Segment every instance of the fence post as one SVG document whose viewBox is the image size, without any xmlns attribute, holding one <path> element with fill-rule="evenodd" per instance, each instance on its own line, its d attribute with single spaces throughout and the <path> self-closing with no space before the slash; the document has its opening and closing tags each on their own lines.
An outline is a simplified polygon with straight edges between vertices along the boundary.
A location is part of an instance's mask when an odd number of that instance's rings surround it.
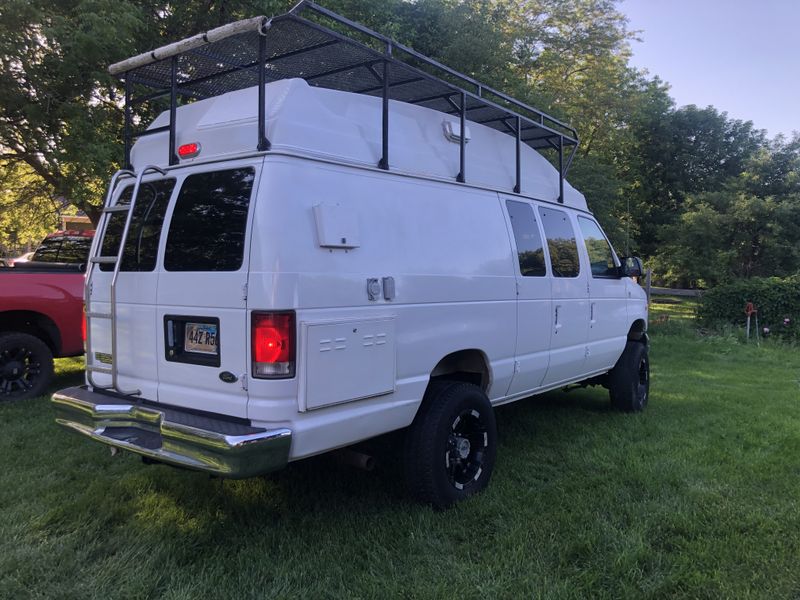
<svg viewBox="0 0 800 600">
<path fill-rule="evenodd" d="M 648 307 L 650 305 L 651 297 L 651 283 L 652 269 L 648 268 L 646 271 L 646 293 Z"/>
</svg>

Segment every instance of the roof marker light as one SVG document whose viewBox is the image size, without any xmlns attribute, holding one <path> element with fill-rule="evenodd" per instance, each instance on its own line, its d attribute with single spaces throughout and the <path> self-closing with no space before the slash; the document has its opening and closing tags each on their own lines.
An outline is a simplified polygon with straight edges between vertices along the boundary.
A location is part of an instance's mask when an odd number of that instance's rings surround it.
<svg viewBox="0 0 800 600">
<path fill-rule="evenodd" d="M 180 158 L 192 158 L 197 156 L 201 152 L 201 147 L 199 143 L 188 143 L 182 145 L 178 147 L 178 154 Z"/>
</svg>

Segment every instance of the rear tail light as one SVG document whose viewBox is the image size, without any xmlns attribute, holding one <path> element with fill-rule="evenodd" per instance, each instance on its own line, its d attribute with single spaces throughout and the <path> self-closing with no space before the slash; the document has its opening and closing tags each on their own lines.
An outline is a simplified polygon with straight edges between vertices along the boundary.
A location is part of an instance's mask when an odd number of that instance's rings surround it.
<svg viewBox="0 0 800 600">
<path fill-rule="evenodd" d="M 81 333 L 84 349 L 86 352 L 87 328 L 87 320 L 85 306 L 84 304 L 82 315 L 81 324 Z"/>
<path fill-rule="evenodd" d="M 255 378 L 286 378 L 293 377 L 295 373 L 295 354 L 296 348 L 295 317 L 294 312 L 277 312 L 261 313 L 253 312 L 251 319 L 252 363 L 252 373 Z"/>
</svg>

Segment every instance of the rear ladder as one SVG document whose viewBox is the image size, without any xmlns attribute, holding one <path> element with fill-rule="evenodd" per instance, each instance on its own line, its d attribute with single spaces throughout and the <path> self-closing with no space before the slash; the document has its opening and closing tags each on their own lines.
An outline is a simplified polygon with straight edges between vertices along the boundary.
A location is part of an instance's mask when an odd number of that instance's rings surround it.
<svg viewBox="0 0 800 600">
<path fill-rule="evenodd" d="M 156 171 L 166 176 L 166 171 L 154 165 L 148 165 L 138 173 L 124 169 L 117 171 L 111 179 L 102 212 L 102 218 L 96 230 L 104 234 L 112 214 L 126 212 L 126 219 L 116 256 L 101 256 L 102 246 L 101 235 L 96 235 L 90 252 L 84 292 L 86 327 L 86 369 L 88 382 L 94 389 L 111 390 L 123 395 L 141 395 L 141 390 L 121 390 L 118 383 L 117 342 L 116 286 L 120 271 L 123 255 L 142 178 L 150 171 Z M 109 264 L 114 265 L 110 288 L 110 309 L 108 313 L 93 311 L 91 305 L 94 265 Z M 110 319 L 111 345 L 110 366 L 101 366 L 94 364 L 94 355 L 91 342 L 91 324 L 93 319 Z M 120 180 L 125 177 L 136 178 L 130 203 L 126 205 L 111 204 L 114 192 Z M 110 385 L 99 385 L 93 381 L 93 373 L 110 374 L 112 379 Z"/>
</svg>

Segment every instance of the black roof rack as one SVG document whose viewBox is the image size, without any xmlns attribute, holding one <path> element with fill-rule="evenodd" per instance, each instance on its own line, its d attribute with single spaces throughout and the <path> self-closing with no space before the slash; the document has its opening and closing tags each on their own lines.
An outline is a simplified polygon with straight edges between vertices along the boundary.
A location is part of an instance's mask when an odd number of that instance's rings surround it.
<svg viewBox="0 0 800 600">
<path fill-rule="evenodd" d="M 179 100 L 202 99 L 253 86 L 259 87 L 258 150 L 269 150 L 265 121 L 265 84 L 279 79 L 300 78 L 315 86 L 375 96 L 383 99 L 382 156 L 378 166 L 389 169 L 389 99 L 420 105 L 459 117 L 462 131 L 467 120 L 488 126 L 513 136 L 517 141 L 515 193 L 521 192 L 521 172 L 520 145 L 525 144 L 537 150 L 550 149 L 557 153 L 560 176 L 559 202 L 563 202 L 563 181 L 578 146 L 577 132 L 569 125 L 365 27 L 307 0 L 303 0 L 286 14 L 272 18 L 258 17 L 228 25 L 113 65 L 108 70 L 125 81 L 125 166 L 129 168 L 131 143 L 133 138 L 169 130 L 169 164 L 176 164 L 176 111 Z M 170 125 L 139 132 L 133 132 L 132 106 L 160 98 L 170 98 Z M 461 137 L 459 182 L 465 181 L 465 141 Z"/>
</svg>

